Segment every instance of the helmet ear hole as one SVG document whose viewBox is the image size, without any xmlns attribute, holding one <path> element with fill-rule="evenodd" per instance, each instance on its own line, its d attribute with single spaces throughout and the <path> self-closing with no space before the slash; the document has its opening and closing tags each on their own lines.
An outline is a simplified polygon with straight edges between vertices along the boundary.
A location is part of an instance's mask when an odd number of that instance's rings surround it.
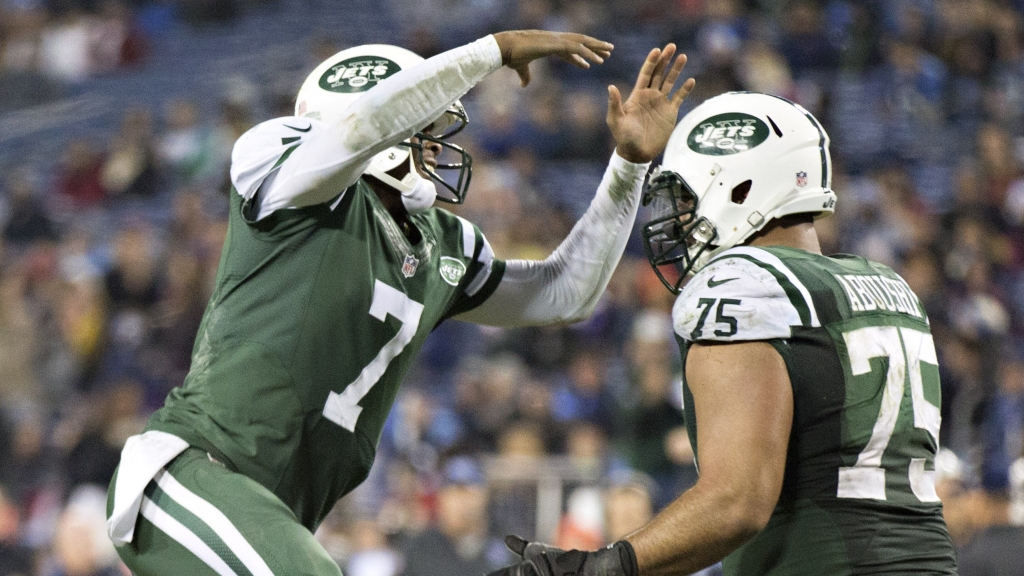
<svg viewBox="0 0 1024 576">
<path fill-rule="evenodd" d="M 752 180 L 747 180 L 732 188 L 731 200 L 734 204 L 741 205 L 745 202 L 750 191 L 752 184 Z"/>
</svg>

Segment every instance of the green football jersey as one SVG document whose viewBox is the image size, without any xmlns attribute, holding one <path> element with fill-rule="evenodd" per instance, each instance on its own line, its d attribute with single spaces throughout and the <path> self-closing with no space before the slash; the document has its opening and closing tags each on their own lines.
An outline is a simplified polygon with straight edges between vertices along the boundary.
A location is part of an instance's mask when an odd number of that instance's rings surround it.
<svg viewBox="0 0 1024 576">
<path fill-rule="evenodd" d="M 313 530 L 341 496 L 355 488 L 368 474 L 385 421 L 402 380 L 431 330 L 444 319 L 473 308 L 487 298 L 500 280 L 505 265 L 495 258 L 480 231 L 467 221 L 437 207 L 410 217 L 423 239 L 411 245 L 370 187 L 360 179 L 334 202 L 278 211 L 254 222 L 252 204 L 239 194 L 232 192 L 228 231 L 213 292 L 194 345 L 191 369 L 182 386 L 173 390 L 160 410 L 151 419 L 148 428 L 175 434 L 233 469 L 261 483 L 288 505 L 302 524 Z"/>
<path fill-rule="evenodd" d="M 693 342 L 769 341 L 785 360 L 793 389 L 794 414 L 781 498 L 765 530 L 723 560 L 726 575 L 830 575 L 850 574 L 956 574 L 955 554 L 934 488 L 934 458 L 938 448 L 940 417 L 940 385 L 936 354 L 925 311 L 907 284 L 889 268 L 849 254 L 829 257 L 789 248 L 736 247 L 720 254 L 690 280 L 674 306 L 672 321 L 684 360 Z M 693 398 L 684 378 L 684 401 L 691 442 L 699 465 L 697 449 L 700 422 L 694 417 Z"/>
</svg>

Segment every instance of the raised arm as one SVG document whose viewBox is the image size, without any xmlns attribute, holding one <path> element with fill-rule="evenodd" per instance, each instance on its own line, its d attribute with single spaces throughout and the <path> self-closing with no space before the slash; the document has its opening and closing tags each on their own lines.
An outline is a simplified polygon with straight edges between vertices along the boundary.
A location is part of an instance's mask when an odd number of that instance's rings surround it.
<svg viewBox="0 0 1024 576">
<path fill-rule="evenodd" d="M 648 524 L 626 538 L 635 551 L 640 576 L 651 576 L 692 573 L 717 562 L 758 533 L 767 523 L 780 496 L 793 417 L 793 393 L 785 363 L 779 353 L 767 341 L 722 344 L 693 345 L 687 357 L 686 375 L 694 400 L 694 416 L 700 428 L 696 444 L 701 474 L 696 485 L 678 498 Z"/>
<path fill-rule="evenodd" d="M 638 209 L 642 186 L 650 161 L 662 152 L 675 125 L 680 105 L 695 84 L 690 78 L 672 95 L 672 90 L 685 65 L 686 57 L 681 55 L 672 62 L 676 47 L 671 43 L 663 50 L 655 49 L 650 52 L 641 69 L 630 97 L 624 103 L 617 88 L 610 85 L 607 122 L 616 142 L 616 150 L 589 208 L 558 248 L 544 261 L 507 260 L 503 277 L 493 293 L 482 305 L 456 318 L 488 325 L 511 326 L 578 321 L 589 316 L 603 293 L 624 250 Z"/>
<path fill-rule="evenodd" d="M 434 121 L 458 99 L 485 77 L 506 64 L 517 71 L 525 87 L 529 82 L 529 63 L 542 57 L 555 56 L 582 68 L 589 68 L 588 60 L 600 63 L 610 54 L 613 45 L 584 35 L 543 31 L 507 31 L 497 33 L 431 58 L 419 65 L 385 80 L 350 107 L 346 116 L 334 128 L 335 137 L 352 163 L 365 162 L 374 155 L 408 138 Z"/>
<path fill-rule="evenodd" d="M 458 99 L 482 79 L 505 64 L 513 68 L 528 82 L 530 61 L 547 56 L 559 57 L 586 69 L 590 61 L 599 63 L 611 53 L 612 45 L 585 35 L 539 31 L 513 31 L 498 33 L 440 54 L 387 78 L 348 106 L 339 120 L 326 124 L 314 120 L 289 118 L 284 127 L 289 140 L 298 139 L 298 146 L 282 160 L 280 154 L 253 154 L 259 150 L 272 150 L 266 144 L 281 144 L 280 127 L 260 125 L 240 138 L 232 154 L 232 180 L 241 195 L 251 197 L 262 185 L 261 202 L 278 207 L 295 207 L 325 202 L 356 181 L 365 170 L 373 156 L 407 139 L 436 120 Z"/>
<path fill-rule="evenodd" d="M 645 526 L 610 546 L 594 552 L 566 551 L 513 537 L 505 541 L 524 561 L 494 572 L 490 576 L 663 576 L 693 573 L 719 561 L 765 527 L 781 493 L 794 406 L 792 389 L 784 360 L 770 343 L 759 341 L 736 343 L 693 345 L 686 358 L 686 376 L 694 401 L 694 413 L 700 432 L 697 439 L 700 474 L 697 484 L 674 501 Z"/>
</svg>

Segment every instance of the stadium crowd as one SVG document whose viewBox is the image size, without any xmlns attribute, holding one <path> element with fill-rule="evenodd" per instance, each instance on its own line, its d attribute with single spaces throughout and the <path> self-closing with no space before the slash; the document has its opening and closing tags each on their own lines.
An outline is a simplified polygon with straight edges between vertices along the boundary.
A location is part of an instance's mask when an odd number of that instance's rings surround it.
<svg viewBox="0 0 1024 576">
<path fill-rule="evenodd" d="M 761 90 L 794 99 L 816 114 L 830 131 L 838 202 L 836 217 L 818 222 L 825 253 L 852 252 L 891 265 L 905 278 L 927 307 L 939 355 L 943 389 L 942 456 L 936 466 L 951 533 L 961 551 L 961 575 L 985 574 L 985 562 L 1024 566 L 1024 353 L 1024 2 L 1004 0 L 804 1 L 679 0 L 673 1 L 423 0 L 396 12 L 403 44 L 427 56 L 501 28 L 567 29 L 611 40 L 619 50 L 606 65 L 584 72 L 552 63 L 523 91 L 513 73 L 492 75 L 466 98 L 472 122 L 459 141 L 475 155 L 470 199 L 455 211 L 481 226 L 500 258 L 544 257 L 564 236 L 589 198 L 611 146 L 604 120 L 603 85 L 629 80 L 632 53 L 672 40 L 687 52 L 698 83 L 686 106 L 727 90 Z M 185 98 L 127 110 L 113 138 L 70 140 L 47 173 L 21 165 L 3 166 L 0 212 L 0 575 L 83 576 L 121 573 L 104 531 L 105 491 L 123 445 L 188 371 L 192 344 L 212 285 L 226 228 L 227 169 L 233 140 L 266 116 L 291 114 L 290 94 L 309 70 L 281 70 L 282 82 L 255 85 L 249 99 L 228 98 L 218 107 Z M 537 537 L 537 481 L 501 479 L 493 459 L 523 463 L 545 456 L 571 472 L 564 512 L 551 536 L 557 546 L 593 548 L 625 535 L 694 481 L 696 475 L 681 412 L 679 354 L 671 334 L 671 294 L 660 284 L 634 240 L 593 318 L 570 326 L 499 331 L 451 321 L 436 329 L 395 405 L 370 480 L 343 501 L 319 532 L 323 542 L 350 576 L 409 574 L 478 574 L 507 561 L 499 537 L 508 532 Z M 58 87 L 113 66 L 145 65 L 148 27 L 160 18 L 204 20 L 217 2 L 44 2 L 0 0 L 0 74 L 37 73 Z M 120 47 L 68 43 L 72 27 L 96 27 L 79 36 L 112 39 L 103 26 L 120 29 Z M 345 47 L 345 38 L 309 37 L 311 63 Z M 0 91 L 0 110 L 18 105 L 20 95 Z M 64 49 L 106 57 L 68 61 Z"/>
</svg>

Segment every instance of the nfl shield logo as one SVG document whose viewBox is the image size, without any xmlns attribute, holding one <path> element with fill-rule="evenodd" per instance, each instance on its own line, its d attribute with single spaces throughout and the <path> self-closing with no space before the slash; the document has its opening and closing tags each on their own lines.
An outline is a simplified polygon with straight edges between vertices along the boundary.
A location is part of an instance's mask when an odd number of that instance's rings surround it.
<svg viewBox="0 0 1024 576">
<path fill-rule="evenodd" d="M 802 171 L 796 173 L 796 185 L 799 187 L 803 187 L 807 185 L 807 173 Z"/>
<path fill-rule="evenodd" d="M 402 274 L 407 278 L 412 277 L 416 272 L 418 264 L 418 259 L 411 254 L 406 256 L 404 262 L 402 266 Z"/>
</svg>

